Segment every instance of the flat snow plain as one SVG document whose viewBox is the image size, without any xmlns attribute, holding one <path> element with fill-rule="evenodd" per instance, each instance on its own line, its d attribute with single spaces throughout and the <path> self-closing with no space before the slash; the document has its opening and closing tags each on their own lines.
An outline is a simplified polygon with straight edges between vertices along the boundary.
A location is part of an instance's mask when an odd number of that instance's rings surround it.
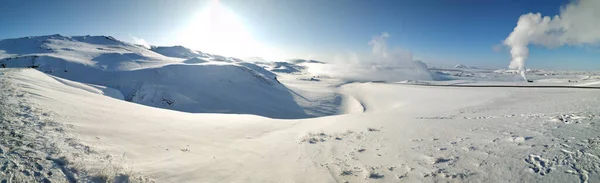
<svg viewBox="0 0 600 183">
<path fill-rule="evenodd" d="M 430 86 L 396 83 L 342 83 L 334 79 L 302 79 L 303 75 L 279 74 L 278 78 L 291 92 L 299 103 L 306 101 L 326 109 L 339 110 L 340 115 L 301 119 L 276 119 L 244 114 L 189 113 L 151 107 L 124 101 L 110 94 L 112 90 L 56 78 L 33 69 L 0 69 L 1 93 L 4 120 L 14 123 L 3 123 L 2 141 L 0 145 L 1 175 L 11 180 L 60 182 L 75 180 L 105 181 L 160 182 L 600 182 L 600 154 L 600 90 L 573 88 L 515 88 Z M 24 125 L 36 126 L 36 128 L 17 128 Z M 488 86 L 493 83 L 476 82 Z"/>
</svg>

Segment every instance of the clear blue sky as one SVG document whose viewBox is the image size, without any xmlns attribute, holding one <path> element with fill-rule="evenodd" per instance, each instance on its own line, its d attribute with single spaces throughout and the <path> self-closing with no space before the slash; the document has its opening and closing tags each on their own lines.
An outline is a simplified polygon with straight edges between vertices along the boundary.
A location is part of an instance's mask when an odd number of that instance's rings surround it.
<svg viewBox="0 0 600 183">
<path fill-rule="evenodd" d="M 274 49 L 283 50 L 286 57 L 299 57 L 328 58 L 333 55 L 351 52 L 360 53 L 369 52 L 368 41 L 375 36 L 387 31 L 391 36 L 388 41 L 389 47 L 400 47 L 413 53 L 414 57 L 430 63 L 450 65 L 460 63 L 488 67 L 506 67 L 511 59 L 508 51 L 495 52 L 492 47 L 502 42 L 513 29 L 520 15 L 531 12 L 539 12 L 543 15 L 557 15 L 560 11 L 560 7 L 570 2 L 566 0 L 371 0 L 221 0 L 221 5 L 235 14 L 243 24 L 253 39 Z M 185 29 L 198 13 L 206 8 L 212 1 L 184 0 L 107 0 L 103 1 L 73 0 L 60 0 L 56 1 L 38 0 L 25 1 L 19 0 L 1 0 L 0 5 L 0 39 L 28 36 L 53 34 L 74 35 L 109 35 L 125 41 L 133 41 L 131 36 L 139 37 L 154 45 L 165 45 L 182 44 L 176 41 L 180 30 Z M 600 49 L 585 47 L 565 47 L 551 50 L 544 48 L 532 47 L 528 68 L 600 69 Z"/>
</svg>

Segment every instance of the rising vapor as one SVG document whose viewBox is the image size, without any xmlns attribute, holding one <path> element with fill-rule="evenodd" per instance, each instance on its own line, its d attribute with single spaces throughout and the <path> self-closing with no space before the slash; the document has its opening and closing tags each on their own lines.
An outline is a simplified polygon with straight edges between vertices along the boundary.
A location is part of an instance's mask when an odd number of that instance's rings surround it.
<svg viewBox="0 0 600 183">
<path fill-rule="evenodd" d="M 504 40 L 504 44 L 509 47 L 512 58 L 509 68 L 518 70 L 525 80 L 527 80 L 525 76 L 525 63 L 529 55 L 528 45 L 532 44 L 542 46 L 549 48 L 555 48 L 566 45 L 578 45 L 595 44 L 600 42 L 600 0 L 576 0 L 561 9 L 561 13 L 553 17 L 547 16 L 543 16 L 539 13 L 530 13 L 522 15 L 519 19 L 517 25 L 509 36 Z"/>
<path fill-rule="evenodd" d="M 387 81 L 418 80 L 432 80 L 433 78 L 426 64 L 420 61 L 414 60 L 411 52 L 400 48 L 389 49 L 386 41 L 391 35 L 385 32 L 380 35 L 374 36 L 368 44 L 371 46 L 371 54 L 361 54 L 353 53 L 346 55 L 338 56 L 334 58 L 332 63 L 321 67 L 311 67 L 310 73 L 334 77 L 343 78 L 347 80 L 366 81 Z"/>
<path fill-rule="evenodd" d="M 130 39 L 133 39 L 134 44 L 140 45 L 148 49 L 152 48 L 151 47 L 151 45 L 143 39 L 141 38 L 140 38 L 130 35 L 128 35 L 132 38 Z"/>
</svg>

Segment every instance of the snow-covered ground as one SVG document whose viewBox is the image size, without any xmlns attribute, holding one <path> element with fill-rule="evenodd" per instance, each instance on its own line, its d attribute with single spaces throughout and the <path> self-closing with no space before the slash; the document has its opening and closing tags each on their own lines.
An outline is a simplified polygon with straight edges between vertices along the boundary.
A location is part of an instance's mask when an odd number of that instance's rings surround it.
<svg viewBox="0 0 600 183">
<path fill-rule="evenodd" d="M 40 71 L 56 76 L 58 80 L 62 78 L 85 83 L 102 86 L 111 90 L 114 95 L 122 96 L 125 100 L 145 105 L 187 112 L 233 113 L 254 114 L 276 118 L 296 118 L 317 117 L 304 111 L 294 100 L 288 89 L 277 81 L 274 74 L 254 64 L 242 61 L 238 59 L 205 54 L 201 57 L 192 57 L 201 53 L 180 46 L 168 47 L 155 47 L 151 50 L 103 36 L 79 36 L 69 37 L 58 35 L 44 36 L 10 39 L 0 41 L 0 49 L 6 49 L 0 56 L 0 63 L 10 68 L 36 67 Z M 322 115 L 331 113 L 324 111 L 316 114 Z M 92 89 L 88 87 L 78 87 L 87 90 Z"/>
<path fill-rule="evenodd" d="M 527 72 L 532 83 L 523 82 L 521 77 L 509 72 L 461 66 L 456 68 L 430 68 L 435 81 L 406 80 L 395 82 L 358 82 L 310 73 L 310 67 L 326 63 L 315 61 L 299 61 L 254 63 L 203 53 L 200 57 L 189 56 L 200 52 L 177 47 L 163 47 L 171 57 L 140 47 L 118 41 L 121 56 L 127 53 L 144 56 L 121 60 L 103 57 L 114 54 L 102 40 L 115 41 L 105 37 L 85 38 L 59 36 L 54 38 L 33 37 L 24 40 L 49 40 L 44 51 L 22 48 L 25 43 L 16 44 L 19 49 L 3 46 L 14 40 L 0 41 L 3 61 L 9 67 L 27 67 L 33 58 L 43 58 L 36 69 L 18 68 L 0 69 L 0 181 L 35 182 L 114 181 L 155 182 L 600 182 L 600 89 L 600 79 L 595 72 L 544 71 L 538 70 Z M 56 45 L 84 44 L 64 52 Z M 59 44 L 54 39 L 65 41 Z"/>
</svg>

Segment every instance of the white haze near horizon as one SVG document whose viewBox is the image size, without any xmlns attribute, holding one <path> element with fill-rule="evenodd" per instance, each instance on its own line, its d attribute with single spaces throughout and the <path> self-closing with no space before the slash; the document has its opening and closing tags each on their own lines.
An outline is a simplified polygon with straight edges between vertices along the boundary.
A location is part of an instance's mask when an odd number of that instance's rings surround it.
<svg viewBox="0 0 600 183">
<path fill-rule="evenodd" d="M 509 47 L 512 59 L 509 66 L 510 69 L 520 70 L 521 75 L 526 79 L 524 75 L 525 69 L 525 63 L 529 56 L 529 50 L 528 46 L 532 44 L 549 48 L 557 48 L 566 45 L 578 46 L 585 45 L 592 45 L 600 43 L 600 0 L 576 0 L 561 8 L 561 13 L 553 17 L 547 16 L 543 16 L 539 13 L 530 13 L 522 15 L 519 19 L 517 25 L 507 38 L 504 40 L 503 44 Z"/>
<path fill-rule="evenodd" d="M 386 40 L 391 36 L 386 31 L 380 35 L 373 37 L 369 44 L 372 50 L 371 53 L 362 55 L 356 53 L 352 53 L 345 55 L 337 55 L 329 64 L 321 65 L 316 65 L 309 68 L 309 72 L 313 74 L 339 78 L 356 81 L 385 81 L 420 80 L 432 80 L 433 78 L 426 64 L 420 61 L 414 60 L 411 52 L 400 48 L 389 49 Z"/>
</svg>

